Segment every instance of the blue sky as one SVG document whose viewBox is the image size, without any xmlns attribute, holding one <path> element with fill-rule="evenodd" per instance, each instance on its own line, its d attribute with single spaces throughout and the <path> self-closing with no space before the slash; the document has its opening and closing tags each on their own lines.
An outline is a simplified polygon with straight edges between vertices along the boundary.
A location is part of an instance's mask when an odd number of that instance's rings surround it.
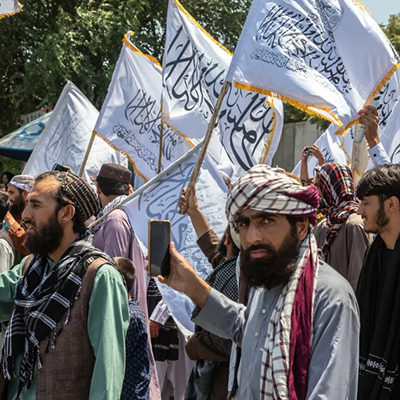
<svg viewBox="0 0 400 400">
<path fill-rule="evenodd" d="M 396 14 L 400 13 L 400 0 L 361 0 L 361 3 L 365 4 L 365 5 L 372 14 L 376 22 L 387 24 L 390 14 Z"/>
</svg>

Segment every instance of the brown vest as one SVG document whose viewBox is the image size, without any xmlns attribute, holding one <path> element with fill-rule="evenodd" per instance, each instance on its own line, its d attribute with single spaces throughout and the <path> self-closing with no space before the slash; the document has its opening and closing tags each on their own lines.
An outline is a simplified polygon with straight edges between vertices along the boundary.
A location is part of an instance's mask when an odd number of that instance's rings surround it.
<svg viewBox="0 0 400 400">
<path fill-rule="evenodd" d="M 54 348 L 46 352 L 47 340 L 42 341 L 40 346 L 42 359 L 42 369 L 37 369 L 36 386 L 36 400 L 85 400 L 89 399 L 90 388 L 95 359 L 94 353 L 89 340 L 87 325 L 90 298 L 96 274 L 101 265 L 109 263 L 105 260 L 100 258 L 94 261 L 88 268 L 82 280 L 82 288 L 79 297 L 75 302 L 71 312 L 68 324 L 64 326 L 62 332 L 58 337 Z M 24 265 L 24 272 L 29 264 L 30 257 Z M 1 400 L 6 400 L 4 391 Z M 2 373 L 1 380 L 5 381 Z"/>
</svg>

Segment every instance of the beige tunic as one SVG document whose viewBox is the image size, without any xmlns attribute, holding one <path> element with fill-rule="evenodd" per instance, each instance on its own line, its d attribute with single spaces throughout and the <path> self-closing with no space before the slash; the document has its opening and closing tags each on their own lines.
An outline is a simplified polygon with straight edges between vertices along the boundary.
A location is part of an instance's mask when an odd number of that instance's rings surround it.
<svg viewBox="0 0 400 400">
<path fill-rule="evenodd" d="M 361 216 L 354 213 L 348 217 L 345 223 L 343 223 L 331 245 L 329 254 L 326 262 L 348 280 L 355 291 L 359 276 L 362 266 L 366 248 L 373 239 L 373 235 L 365 233 Z M 317 241 L 318 248 L 322 248 L 328 228 L 326 225 L 326 218 L 317 224 L 313 231 Z"/>
</svg>

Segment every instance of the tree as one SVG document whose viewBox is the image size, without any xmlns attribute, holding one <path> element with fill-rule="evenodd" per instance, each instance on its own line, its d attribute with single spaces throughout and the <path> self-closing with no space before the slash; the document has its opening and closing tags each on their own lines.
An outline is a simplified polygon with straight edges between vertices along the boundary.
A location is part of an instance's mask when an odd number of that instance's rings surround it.
<svg viewBox="0 0 400 400">
<path fill-rule="evenodd" d="M 121 39 L 126 31 L 139 27 L 137 15 L 143 5 L 140 1 L 132 0 L 120 1 L 116 0 L 24 0 L 24 11 L 12 17 L 1 20 L 0 27 L 0 49 L 2 56 L 0 60 L 1 92 L 0 105 L 2 112 L 0 116 L 0 131 L 3 135 L 16 128 L 21 114 L 34 111 L 44 106 L 54 106 L 67 80 L 71 80 L 86 94 L 96 107 L 100 107 L 104 99 L 120 49 Z"/>
</svg>

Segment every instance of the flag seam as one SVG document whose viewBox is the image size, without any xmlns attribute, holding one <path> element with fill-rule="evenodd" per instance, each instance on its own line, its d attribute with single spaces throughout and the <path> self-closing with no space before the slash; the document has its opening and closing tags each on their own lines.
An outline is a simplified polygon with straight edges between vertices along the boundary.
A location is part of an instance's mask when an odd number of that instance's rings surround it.
<svg viewBox="0 0 400 400">
<path fill-rule="evenodd" d="M 136 174 L 138 174 L 146 183 L 148 180 L 137 168 L 135 163 L 127 153 L 121 149 L 116 146 L 106 138 L 96 131 L 94 129 L 93 133 L 104 141 L 111 147 L 115 150 L 126 156 L 131 163 Z"/>
</svg>

